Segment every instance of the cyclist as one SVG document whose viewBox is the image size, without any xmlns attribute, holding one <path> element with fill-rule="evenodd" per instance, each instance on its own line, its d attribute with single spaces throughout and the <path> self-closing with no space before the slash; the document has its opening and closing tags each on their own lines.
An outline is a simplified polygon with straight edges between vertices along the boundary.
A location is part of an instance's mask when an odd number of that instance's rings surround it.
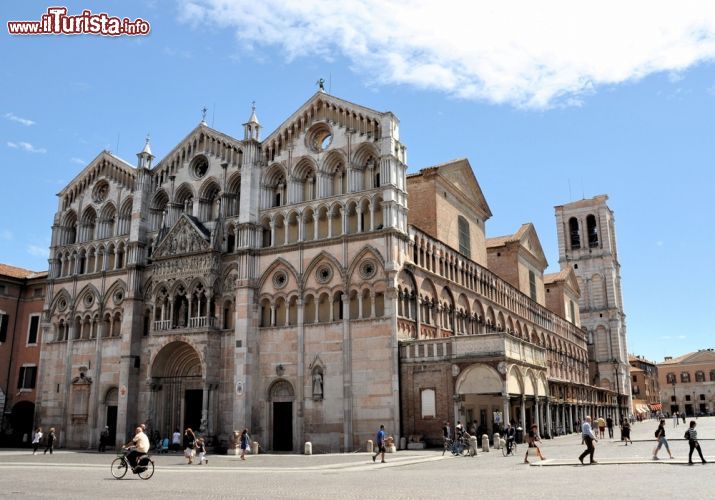
<svg viewBox="0 0 715 500">
<path fill-rule="evenodd" d="M 134 473 L 137 473 L 133 470 L 136 466 L 137 458 L 149 452 L 150 445 L 149 440 L 143 430 L 140 426 L 135 429 L 135 435 L 133 439 L 124 445 L 124 448 L 133 448 L 127 455 L 127 459 Z"/>
<path fill-rule="evenodd" d="M 505 430 L 505 435 L 507 450 L 507 455 L 511 453 L 513 445 L 515 441 L 516 434 L 516 430 L 509 421 Z"/>
</svg>

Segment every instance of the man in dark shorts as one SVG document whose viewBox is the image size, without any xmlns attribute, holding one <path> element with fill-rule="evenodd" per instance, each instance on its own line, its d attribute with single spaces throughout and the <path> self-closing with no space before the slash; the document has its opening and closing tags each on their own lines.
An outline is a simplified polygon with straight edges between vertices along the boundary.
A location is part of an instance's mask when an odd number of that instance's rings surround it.
<svg viewBox="0 0 715 500">
<path fill-rule="evenodd" d="M 385 454 L 386 450 L 385 445 L 385 436 L 384 425 L 381 425 L 379 431 L 377 432 L 376 439 L 377 452 L 372 457 L 374 463 L 376 460 L 377 456 L 381 454 L 381 463 L 385 463 Z"/>
<path fill-rule="evenodd" d="M 613 439 L 613 429 L 614 425 L 613 418 L 607 416 L 606 421 L 606 425 L 608 430 L 609 438 Z"/>
</svg>

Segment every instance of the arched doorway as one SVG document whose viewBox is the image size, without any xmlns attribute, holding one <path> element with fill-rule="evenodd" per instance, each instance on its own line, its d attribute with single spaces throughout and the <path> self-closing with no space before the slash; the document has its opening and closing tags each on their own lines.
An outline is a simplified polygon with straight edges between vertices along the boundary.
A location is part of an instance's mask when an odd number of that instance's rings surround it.
<svg viewBox="0 0 715 500">
<path fill-rule="evenodd" d="M 499 428 L 502 422 L 497 420 L 495 411 L 499 413 L 503 419 L 503 399 L 502 394 L 504 387 L 504 383 L 498 372 L 492 367 L 486 364 L 476 363 L 462 370 L 455 383 L 455 410 L 456 420 L 467 422 L 477 421 L 480 434 L 485 432 L 491 435 Z"/>
<path fill-rule="evenodd" d="M 293 451 L 293 409 L 294 393 L 293 386 L 287 380 L 279 380 L 274 382 L 270 389 L 271 412 L 272 418 L 272 447 L 273 451 Z"/>
<path fill-rule="evenodd" d="M 12 440 L 15 445 L 30 445 L 32 438 L 35 406 L 34 403 L 27 401 L 20 401 L 13 406 L 10 418 L 12 429 Z"/>
<path fill-rule="evenodd" d="M 186 342 L 177 341 L 168 344 L 161 349 L 154 359 L 151 370 L 152 384 L 152 396 L 154 404 L 153 418 L 155 427 L 163 437 L 170 437 L 175 428 L 182 430 L 189 427 L 198 432 L 201 428 L 203 404 L 202 365 L 200 357 L 196 350 Z"/>
<path fill-rule="evenodd" d="M 117 414 L 118 402 L 118 391 L 116 387 L 108 390 L 105 396 L 105 424 L 109 429 L 109 438 L 108 443 L 116 443 L 116 437 Z"/>
</svg>

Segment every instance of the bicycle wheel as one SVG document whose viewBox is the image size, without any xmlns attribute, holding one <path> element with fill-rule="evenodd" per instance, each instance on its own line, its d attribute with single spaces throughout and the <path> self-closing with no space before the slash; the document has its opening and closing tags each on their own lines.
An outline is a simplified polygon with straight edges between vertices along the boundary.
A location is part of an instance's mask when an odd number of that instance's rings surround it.
<svg viewBox="0 0 715 500">
<path fill-rule="evenodd" d="M 144 480 L 148 480 L 153 476 L 154 470 L 154 463 L 152 460 L 148 460 L 147 463 L 141 466 L 144 469 L 137 473 L 140 478 Z"/>
<path fill-rule="evenodd" d="M 123 457 L 118 457 L 112 462 L 111 467 L 111 473 L 114 478 L 118 479 L 122 479 L 126 474 L 128 469 L 128 465 Z"/>
</svg>

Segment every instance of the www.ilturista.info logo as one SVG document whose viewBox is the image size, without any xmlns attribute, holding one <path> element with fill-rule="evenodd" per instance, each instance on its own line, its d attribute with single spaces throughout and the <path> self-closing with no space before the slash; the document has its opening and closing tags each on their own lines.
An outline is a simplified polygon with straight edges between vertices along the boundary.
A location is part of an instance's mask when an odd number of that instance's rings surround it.
<svg viewBox="0 0 715 500">
<path fill-rule="evenodd" d="M 69 35 L 86 34 L 106 36 L 120 36 L 124 35 L 133 36 L 147 35 L 150 31 L 150 23 L 140 18 L 133 20 L 111 16 L 106 13 L 93 13 L 89 10 L 83 10 L 81 15 L 67 15 L 67 7 L 49 7 L 46 13 L 42 15 L 40 21 L 7 21 L 8 33 L 14 35 Z"/>
</svg>

